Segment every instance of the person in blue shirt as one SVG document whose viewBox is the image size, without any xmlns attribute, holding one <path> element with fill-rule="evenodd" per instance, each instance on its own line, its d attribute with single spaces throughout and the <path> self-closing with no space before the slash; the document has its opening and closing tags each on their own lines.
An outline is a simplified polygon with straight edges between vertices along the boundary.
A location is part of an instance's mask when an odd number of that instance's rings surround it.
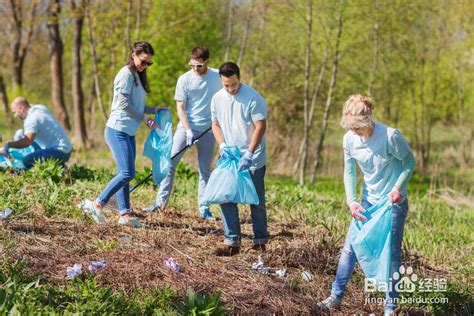
<svg viewBox="0 0 474 316">
<path fill-rule="evenodd" d="M 155 114 L 163 107 L 151 107 L 145 106 L 146 100 L 146 95 L 150 90 L 147 78 L 147 68 L 153 64 L 154 49 L 148 42 L 141 41 L 134 44 L 129 56 L 127 64 L 117 74 L 114 81 L 114 92 L 110 115 L 106 124 L 105 133 L 106 142 L 112 152 L 117 168 L 117 175 L 110 181 L 102 192 L 94 201 L 88 200 L 81 202 L 80 206 L 85 212 L 90 213 L 97 222 L 101 223 L 105 222 L 101 210 L 114 194 L 117 198 L 118 210 L 120 218 L 118 223 L 135 227 L 143 226 L 132 214 L 130 203 L 129 184 L 135 174 L 135 166 L 136 148 L 135 135 L 139 126 L 142 122 L 150 129 L 154 129 L 157 125 L 155 121 L 145 114 Z"/>
<path fill-rule="evenodd" d="M 4 155 L 9 156 L 8 150 L 11 148 L 26 148 L 30 146 L 34 146 L 36 150 L 23 158 L 22 161 L 26 169 L 30 169 L 38 160 L 52 159 L 56 159 L 62 164 L 68 161 L 72 153 L 73 147 L 64 130 L 56 119 L 44 105 L 30 105 L 28 101 L 23 97 L 16 97 L 11 104 L 11 109 L 15 117 L 24 120 L 23 135 L 12 141 L 7 141 L 0 150 Z"/>
<path fill-rule="evenodd" d="M 253 231 L 254 233 L 252 249 L 259 251 L 265 251 L 268 238 L 264 180 L 266 168 L 266 141 L 264 136 L 266 129 L 266 124 L 268 108 L 262 96 L 255 90 L 249 86 L 240 82 L 240 70 L 238 65 L 232 62 L 226 62 L 219 68 L 219 72 L 223 87 L 212 99 L 211 105 L 212 121 L 212 130 L 220 149 L 220 156 L 225 154 L 223 148 L 227 146 L 238 146 L 243 154 L 238 165 L 238 170 L 249 170 L 259 198 L 259 205 L 250 205 Z M 233 203 L 221 204 L 222 221 L 224 226 L 224 244 L 215 249 L 214 254 L 218 256 L 231 256 L 240 252 L 240 245 L 241 231 L 237 205 Z"/>
<path fill-rule="evenodd" d="M 399 131 L 395 129 L 372 120 L 374 105 L 373 99 L 360 95 L 351 95 L 344 104 L 341 122 L 342 127 L 349 130 L 343 137 L 344 160 L 344 181 L 347 203 L 353 218 L 360 220 L 365 220 L 364 211 L 386 197 L 393 203 L 392 210 L 392 227 L 390 277 L 396 272 L 398 272 L 402 262 L 402 245 L 404 225 L 408 209 L 408 198 L 407 185 L 415 166 L 415 159 L 408 144 Z M 347 286 L 354 269 L 357 259 L 351 246 L 350 239 L 351 231 L 347 235 L 341 253 L 335 279 L 332 285 L 331 295 L 323 301 L 318 303 L 319 307 L 325 309 L 335 309 L 339 308 Z M 385 315 L 393 315 L 396 307 L 398 294 L 394 285 L 386 292 L 385 309 Z M 358 202 L 356 187 L 356 165 L 358 165 L 363 176 L 362 199 Z"/>
<path fill-rule="evenodd" d="M 205 133 L 196 144 L 199 173 L 198 196 L 198 205 L 200 205 L 210 176 L 215 143 L 214 137 L 210 131 L 211 121 L 211 113 L 210 106 L 213 95 L 222 88 L 218 72 L 217 70 L 208 66 L 210 54 L 208 48 L 200 46 L 192 48 L 189 64 L 190 70 L 179 77 L 177 83 L 174 97 L 177 103 L 177 113 L 180 120 L 173 138 L 172 156 L 174 156 L 180 151 L 187 146 L 191 146 L 194 139 Z M 176 168 L 178 164 L 185 152 L 184 151 L 173 159 L 169 174 L 162 180 L 157 194 L 155 203 L 143 210 L 150 212 L 164 208 L 168 202 L 172 189 Z M 212 220 L 214 219 L 208 206 L 200 206 L 199 209 L 201 218 Z"/>
</svg>

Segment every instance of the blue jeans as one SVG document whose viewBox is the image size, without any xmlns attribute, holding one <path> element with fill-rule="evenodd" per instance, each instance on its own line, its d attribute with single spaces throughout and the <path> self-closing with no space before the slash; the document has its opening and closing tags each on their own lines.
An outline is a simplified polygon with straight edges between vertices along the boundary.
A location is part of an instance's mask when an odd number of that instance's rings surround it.
<svg viewBox="0 0 474 316">
<path fill-rule="evenodd" d="M 71 155 L 71 152 L 67 153 L 61 151 L 54 148 L 41 149 L 34 141 L 32 145 L 36 151 L 24 157 L 22 161 L 26 169 L 32 168 L 35 162 L 40 160 L 55 159 L 59 161 L 63 166 L 69 159 Z"/>
<path fill-rule="evenodd" d="M 254 235 L 253 240 L 253 245 L 266 244 L 268 240 L 267 221 L 264 180 L 266 168 L 265 166 L 250 173 L 259 198 L 259 205 L 250 205 L 253 231 Z M 236 247 L 240 245 L 240 237 L 241 233 L 239 216 L 237 204 L 233 203 L 226 203 L 221 205 L 222 220 L 224 228 L 224 244 Z"/>
<path fill-rule="evenodd" d="M 118 205 L 118 211 L 120 215 L 131 213 L 130 202 L 129 184 L 135 175 L 135 165 L 136 149 L 135 136 L 131 136 L 126 133 L 107 127 L 105 128 L 105 138 L 106 142 L 113 154 L 116 164 L 117 175 L 109 182 L 97 199 L 100 205 L 105 205 L 114 194 L 116 194 Z"/>
<path fill-rule="evenodd" d="M 203 135 L 196 144 L 198 156 L 199 175 L 198 196 L 198 206 L 204 194 L 211 172 L 211 164 L 213 159 L 214 153 L 215 140 L 213 135 L 210 131 Z M 173 185 L 176 168 L 179 162 L 186 151 L 184 151 L 173 159 L 168 175 L 164 178 L 160 184 L 159 190 L 156 197 L 156 205 L 165 205 L 168 201 Z M 173 138 L 172 156 L 173 156 L 186 146 L 185 128 L 181 126 L 178 126 Z M 193 130 L 194 139 L 204 132 Z"/>
<path fill-rule="evenodd" d="M 404 225 L 408 209 L 408 201 L 406 200 L 400 204 L 393 204 L 392 209 L 392 235 L 391 252 L 390 277 L 392 277 L 394 272 L 397 272 L 402 263 L 402 251 L 401 247 L 403 238 Z M 336 278 L 332 285 L 331 295 L 342 299 L 347 285 L 354 270 L 357 259 L 350 242 L 350 237 L 351 233 L 350 229 L 346 236 L 345 242 L 342 249 L 336 273 Z M 388 289 L 386 296 L 385 307 L 392 309 L 396 308 L 396 303 L 398 296 L 398 292 L 395 291 L 395 284 L 393 284 L 393 290 Z M 361 203 L 362 206 L 365 210 L 373 205 L 363 199 Z"/>
</svg>

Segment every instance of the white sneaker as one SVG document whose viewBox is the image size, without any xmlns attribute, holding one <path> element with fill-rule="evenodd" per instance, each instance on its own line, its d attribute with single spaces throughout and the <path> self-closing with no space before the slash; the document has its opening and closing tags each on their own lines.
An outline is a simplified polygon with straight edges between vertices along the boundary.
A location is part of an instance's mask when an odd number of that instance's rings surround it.
<svg viewBox="0 0 474 316">
<path fill-rule="evenodd" d="M 161 204 L 153 203 L 153 204 L 147 207 L 143 208 L 143 211 L 147 212 L 151 212 L 160 211 L 164 208 L 163 204 Z"/>
<path fill-rule="evenodd" d="M 106 220 L 100 209 L 96 208 L 95 203 L 89 199 L 85 199 L 78 204 L 78 208 L 82 209 L 85 213 L 90 214 L 95 222 L 99 224 L 105 224 Z"/>
<path fill-rule="evenodd" d="M 343 299 L 340 299 L 331 295 L 329 297 L 322 301 L 317 303 L 317 306 L 320 308 L 329 310 L 333 310 L 337 309 L 341 306 L 342 300 Z"/>
<path fill-rule="evenodd" d="M 145 226 L 139 221 L 139 220 L 134 217 L 125 217 L 121 216 L 118 222 L 119 225 L 124 225 L 129 226 L 135 228 L 141 228 Z"/>
</svg>

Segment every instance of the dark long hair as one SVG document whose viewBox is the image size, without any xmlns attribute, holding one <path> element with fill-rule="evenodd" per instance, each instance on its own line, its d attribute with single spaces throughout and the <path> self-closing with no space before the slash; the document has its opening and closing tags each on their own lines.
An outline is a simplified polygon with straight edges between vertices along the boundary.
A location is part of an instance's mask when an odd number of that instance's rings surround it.
<svg viewBox="0 0 474 316">
<path fill-rule="evenodd" d="M 145 68 L 142 72 L 138 72 L 135 66 L 132 55 L 134 54 L 137 56 L 144 53 L 154 56 L 154 50 L 150 43 L 144 41 L 140 41 L 134 43 L 129 55 L 128 60 L 126 64 L 133 73 L 137 73 L 140 81 L 143 87 L 148 94 L 151 91 L 148 83 L 146 70 Z M 137 83 L 136 78 L 134 75 L 134 82 L 138 87 L 138 81 Z"/>
</svg>

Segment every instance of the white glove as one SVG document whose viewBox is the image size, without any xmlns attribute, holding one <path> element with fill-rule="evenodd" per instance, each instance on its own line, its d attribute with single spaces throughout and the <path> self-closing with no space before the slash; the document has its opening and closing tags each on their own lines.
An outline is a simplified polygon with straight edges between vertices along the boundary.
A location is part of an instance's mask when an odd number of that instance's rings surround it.
<svg viewBox="0 0 474 316">
<path fill-rule="evenodd" d="M 191 129 L 186 129 L 185 135 L 186 137 L 186 144 L 187 146 L 191 146 L 193 142 L 193 139 L 194 135 Z"/>
</svg>

